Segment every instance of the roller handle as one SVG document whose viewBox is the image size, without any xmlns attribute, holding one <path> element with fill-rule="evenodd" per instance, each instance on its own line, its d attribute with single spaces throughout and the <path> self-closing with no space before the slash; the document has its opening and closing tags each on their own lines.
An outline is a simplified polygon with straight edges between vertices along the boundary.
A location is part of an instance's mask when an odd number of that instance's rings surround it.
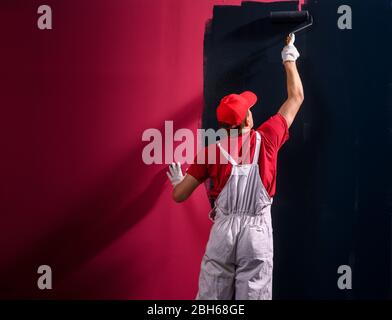
<svg viewBox="0 0 392 320">
<path fill-rule="evenodd" d="M 308 11 L 276 11 L 270 13 L 270 17 L 272 22 L 275 23 L 299 23 L 303 22 L 308 21 L 310 16 Z"/>
</svg>

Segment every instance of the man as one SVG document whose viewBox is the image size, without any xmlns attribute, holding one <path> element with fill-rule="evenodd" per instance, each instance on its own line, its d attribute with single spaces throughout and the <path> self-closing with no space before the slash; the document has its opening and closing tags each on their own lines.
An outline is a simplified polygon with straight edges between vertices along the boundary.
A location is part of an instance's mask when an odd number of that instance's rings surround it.
<svg viewBox="0 0 392 320">
<path fill-rule="evenodd" d="M 255 130 L 252 129 L 253 123 L 251 108 L 257 101 L 256 95 L 249 91 L 239 94 L 231 94 L 222 99 L 217 109 L 218 124 L 227 129 L 239 129 L 239 135 L 228 135 L 226 145 L 231 146 L 234 138 L 240 147 L 226 150 L 220 142 L 211 146 L 216 149 L 216 162 L 203 164 L 195 163 L 189 167 L 184 178 L 179 163 L 170 165 L 168 176 L 174 187 L 172 196 L 177 203 L 187 199 L 198 186 L 210 177 L 213 186 L 208 195 L 214 199 L 214 208 L 210 214 L 214 221 L 201 266 L 197 299 L 242 300 L 272 299 L 273 242 L 270 209 L 275 192 L 277 155 L 280 148 L 288 138 L 288 131 L 304 99 L 302 84 L 295 64 L 299 54 L 294 44 L 295 38 L 294 34 L 290 34 L 282 51 L 282 58 L 287 77 L 287 99 L 280 108 L 277 113 Z M 246 152 L 250 152 L 249 163 L 240 162 Z M 244 140 L 249 141 L 249 150 L 244 150 Z M 206 155 L 211 149 L 205 148 Z"/>
</svg>

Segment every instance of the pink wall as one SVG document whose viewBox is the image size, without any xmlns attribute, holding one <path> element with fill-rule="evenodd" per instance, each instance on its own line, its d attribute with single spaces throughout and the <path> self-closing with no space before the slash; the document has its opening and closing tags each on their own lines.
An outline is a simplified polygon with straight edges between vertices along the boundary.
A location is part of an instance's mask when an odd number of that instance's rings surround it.
<svg viewBox="0 0 392 320">
<path fill-rule="evenodd" d="M 209 205 L 204 191 L 201 187 L 187 203 L 176 204 L 171 200 L 170 189 L 163 165 L 148 166 L 142 163 L 141 152 L 144 145 L 141 140 L 142 132 L 148 128 L 162 128 L 165 120 L 174 120 L 175 128 L 185 127 L 194 130 L 198 127 L 203 105 L 203 34 L 206 21 L 211 17 L 213 4 L 239 4 L 241 1 L 183 0 L 101 0 L 33 1 L 13 0 L 0 3 L 0 32 L 2 44 L 0 54 L 2 114 L 0 118 L 1 142 L 1 222 L 0 289 L 1 297 L 33 298 L 192 299 L 196 293 L 199 268 L 210 226 L 207 216 Z M 39 31 L 36 27 L 37 9 L 40 4 L 50 4 L 53 10 L 54 31 Z M 49 264 L 53 270 L 53 290 L 45 292 L 36 289 L 37 269 L 40 264 Z"/>
</svg>

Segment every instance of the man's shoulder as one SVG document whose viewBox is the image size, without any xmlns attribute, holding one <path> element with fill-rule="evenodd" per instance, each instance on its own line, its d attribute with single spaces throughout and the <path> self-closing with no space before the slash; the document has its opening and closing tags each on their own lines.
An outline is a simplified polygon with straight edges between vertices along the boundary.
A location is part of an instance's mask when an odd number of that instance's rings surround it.
<svg viewBox="0 0 392 320">
<path fill-rule="evenodd" d="M 277 113 L 271 116 L 259 126 L 256 130 L 257 130 L 260 132 L 266 131 L 267 130 L 272 127 L 283 127 L 287 129 L 288 128 L 286 119 L 278 112 Z"/>
</svg>

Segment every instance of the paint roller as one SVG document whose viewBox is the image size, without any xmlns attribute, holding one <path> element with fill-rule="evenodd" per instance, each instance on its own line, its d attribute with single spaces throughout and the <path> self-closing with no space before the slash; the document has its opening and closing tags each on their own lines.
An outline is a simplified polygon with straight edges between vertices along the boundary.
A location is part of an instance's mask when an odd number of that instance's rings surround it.
<svg viewBox="0 0 392 320">
<path fill-rule="evenodd" d="M 305 29 L 309 27 L 313 24 L 313 18 L 308 11 L 273 11 L 275 12 L 270 12 L 270 18 L 272 23 L 281 24 L 295 24 L 300 25 L 294 30 L 290 33 L 296 33 Z"/>
</svg>

